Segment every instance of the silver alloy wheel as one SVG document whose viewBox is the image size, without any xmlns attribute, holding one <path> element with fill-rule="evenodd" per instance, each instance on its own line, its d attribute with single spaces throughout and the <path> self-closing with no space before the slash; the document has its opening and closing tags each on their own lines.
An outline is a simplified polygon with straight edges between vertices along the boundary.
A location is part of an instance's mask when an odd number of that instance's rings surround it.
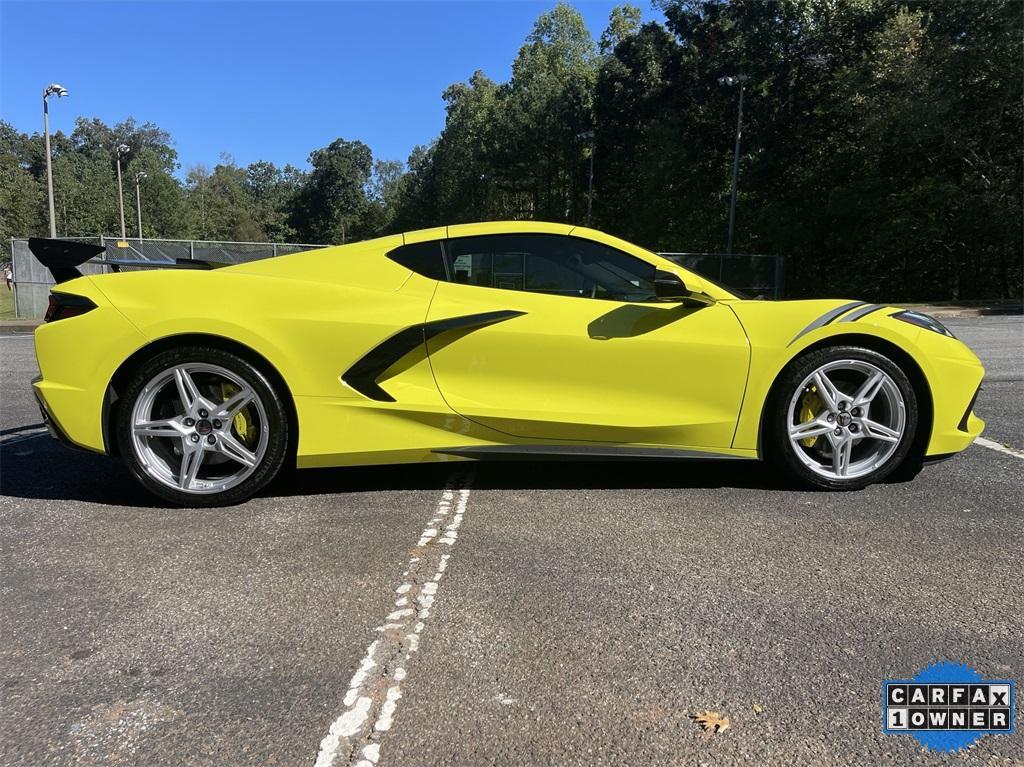
<svg viewBox="0 0 1024 767">
<path fill-rule="evenodd" d="M 186 363 L 166 369 L 151 379 L 136 398 L 131 415 L 132 447 L 144 471 L 154 480 L 177 490 L 193 494 L 211 494 L 225 491 L 238 485 L 251 475 L 259 465 L 266 450 L 269 438 L 266 411 L 257 393 L 235 373 L 221 366 L 203 363 Z"/>
<path fill-rule="evenodd" d="M 893 379 L 878 366 L 862 360 L 845 359 L 832 361 L 819 367 L 806 377 L 790 400 L 787 418 L 790 445 L 799 459 L 816 474 L 834 480 L 854 479 L 870 473 L 881 467 L 896 451 L 906 430 L 906 407 L 901 391 Z"/>
</svg>

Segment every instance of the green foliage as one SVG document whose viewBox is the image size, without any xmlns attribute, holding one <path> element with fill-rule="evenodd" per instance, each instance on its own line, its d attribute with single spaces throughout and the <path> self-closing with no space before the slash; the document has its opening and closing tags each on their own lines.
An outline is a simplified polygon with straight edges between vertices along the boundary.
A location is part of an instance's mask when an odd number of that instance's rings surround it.
<svg viewBox="0 0 1024 767">
<path fill-rule="evenodd" d="M 125 204 L 129 232 L 134 233 L 134 177 L 140 169 L 148 175 L 141 188 L 145 237 L 340 242 L 391 232 L 475 220 L 532 218 L 581 224 L 586 220 L 589 160 L 594 162 L 593 225 L 656 249 L 717 252 L 724 248 L 738 91 L 718 82 L 725 75 L 746 74 L 735 250 L 786 255 L 789 295 L 845 295 L 885 301 L 1020 296 L 1022 279 L 1022 11 L 1020 0 L 657 0 L 666 23 L 644 23 L 636 6 L 619 6 L 596 45 L 578 12 L 563 2 L 540 16 L 515 58 L 509 82 L 496 82 L 481 71 L 445 90 L 446 125 L 434 142 L 414 149 L 406 163 L 376 159 L 364 143 L 339 139 L 311 153 L 309 172 L 261 161 L 241 168 L 226 155 L 212 170 L 195 165 L 180 182 L 177 155 L 168 134 L 152 124 L 79 119 L 72 134 L 52 136 L 58 233 L 107 234 L 119 230 L 113 146 L 126 143 Z M 45 166 L 41 136 L 21 134 L 0 121 L 0 236 L 38 234 L 46 231 Z"/>
<path fill-rule="evenodd" d="M 8 123 L 0 121 L 0 244 L 1 261 L 10 258 L 10 238 L 20 236 L 25 232 L 35 232 L 46 226 L 44 218 L 46 205 L 45 188 L 33 170 L 35 158 L 34 148 L 26 136 L 17 132 Z"/>
<path fill-rule="evenodd" d="M 577 219 L 586 209 L 586 170 L 583 153 L 589 143 L 579 135 L 593 128 L 592 100 L 599 61 L 596 46 L 579 13 L 564 3 L 541 15 L 513 63 L 511 82 L 499 85 L 478 71 L 467 82 L 451 85 L 444 93 L 447 115 L 444 131 L 432 147 L 417 150 L 408 162 L 410 178 L 397 214 L 398 222 L 421 224 L 453 223 L 496 218 L 563 220 Z"/>
<path fill-rule="evenodd" d="M 615 7 L 610 15 L 608 26 L 601 36 L 600 41 L 600 48 L 601 54 L 606 56 L 612 54 L 619 43 L 636 34 L 641 25 L 642 13 L 638 7 L 629 4 Z"/>
<path fill-rule="evenodd" d="M 737 91 L 718 84 L 719 76 L 748 74 L 737 220 L 737 251 L 787 254 L 789 294 L 840 294 L 892 300 L 1021 295 L 1021 4 L 1006 0 L 989 2 L 866 0 L 838 3 L 789 0 L 761 3 L 668 0 L 662 3 L 667 25 L 649 25 L 622 37 L 601 67 L 595 100 L 599 166 L 595 214 L 603 227 L 658 248 L 721 250 L 725 229 Z"/>
<path fill-rule="evenodd" d="M 312 170 L 295 197 L 292 221 L 302 240 L 310 242 L 343 242 L 364 237 L 372 233 L 364 230 L 363 224 L 368 205 L 366 189 L 371 177 L 373 162 L 371 149 L 361 142 L 337 139 L 327 147 L 311 153 L 309 159 Z"/>
<path fill-rule="evenodd" d="M 229 155 L 223 155 L 220 161 L 209 174 L 203 167 L 195 169 L 199 183 L 200 215 L 198 234 L 201 239 L 255 242 L 265 240 L 265 234 L 256 214 L 256 202 L 247 181 L 246 169 L 239 167 Z"/>
</svg>

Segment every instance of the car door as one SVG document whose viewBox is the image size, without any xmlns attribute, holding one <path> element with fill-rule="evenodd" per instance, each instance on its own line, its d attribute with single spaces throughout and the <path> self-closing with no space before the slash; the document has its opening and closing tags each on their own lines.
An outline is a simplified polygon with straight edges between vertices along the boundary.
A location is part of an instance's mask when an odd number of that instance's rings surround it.
<svg viewBox="0 0 1024 767">
<path fill-rule="evenodd" d="M 654 263 L 590 239 L 554 234 L 497 234 L 449 239 L 445 244 L 446 280 L 439 283 L 428 312 L 428 326 L 451 328 L 428 337 L 428 351 L 437 386 L 450 407 L 463 416 L 508 435 L 536 440 L 588 441 L 712 448 L 730 446 L 742 399 L 749 357 L 745 332 L 726 304 L 694 305 L 654 302 Z"/>
</svg>

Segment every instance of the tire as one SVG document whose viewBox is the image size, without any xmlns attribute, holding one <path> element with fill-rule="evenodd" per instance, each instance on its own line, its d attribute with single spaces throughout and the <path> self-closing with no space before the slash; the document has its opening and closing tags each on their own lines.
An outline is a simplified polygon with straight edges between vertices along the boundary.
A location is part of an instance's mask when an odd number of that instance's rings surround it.
<svg viewBox="0 0 1024 767">
<path fill-rule="evenodd" d="M 873 350 L 854 346 L 835 346 L 809 352 L 793 361 L 782 371 L 773 389 L 766 414 L 768 458 L 801 485 L 831 490 L 855 490 L 883 480 L 908 461 L 919 421 L 915 391 L 906 374 L 893 360 Z"/>
<path fill-rule="evenodd" d="M 289 421 L 282 397 L 263 372 L 243 358 L 221 349 L 198 346 L 188 346 L 161 352 L 142 364 L 130 377 L 117 403 L 113 422 L 121 455 L 131 473 L 148 491 L 177 506 L 208 507 L 237 504 L 251 497 L 275 477 L 289 452 Z"/>
</svg>

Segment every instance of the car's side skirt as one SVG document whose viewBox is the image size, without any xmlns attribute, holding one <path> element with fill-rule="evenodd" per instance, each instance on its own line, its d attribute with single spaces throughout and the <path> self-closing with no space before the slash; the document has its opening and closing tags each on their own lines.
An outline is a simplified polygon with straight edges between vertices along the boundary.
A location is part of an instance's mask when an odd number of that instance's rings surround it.
<svg viewBox="0 0 1024 767">
<path fill-rule="evenodd" d="M 481 460 L 638 460 L 642 461 L 659 460 L 757 460 L 752 458 L 728 454 L 696 450 L 672 448 L 622 446 L 521 444 L 517 445 L 488 445 L 442 448 L 436 448 L 431 452 Z"/>
</svg>

